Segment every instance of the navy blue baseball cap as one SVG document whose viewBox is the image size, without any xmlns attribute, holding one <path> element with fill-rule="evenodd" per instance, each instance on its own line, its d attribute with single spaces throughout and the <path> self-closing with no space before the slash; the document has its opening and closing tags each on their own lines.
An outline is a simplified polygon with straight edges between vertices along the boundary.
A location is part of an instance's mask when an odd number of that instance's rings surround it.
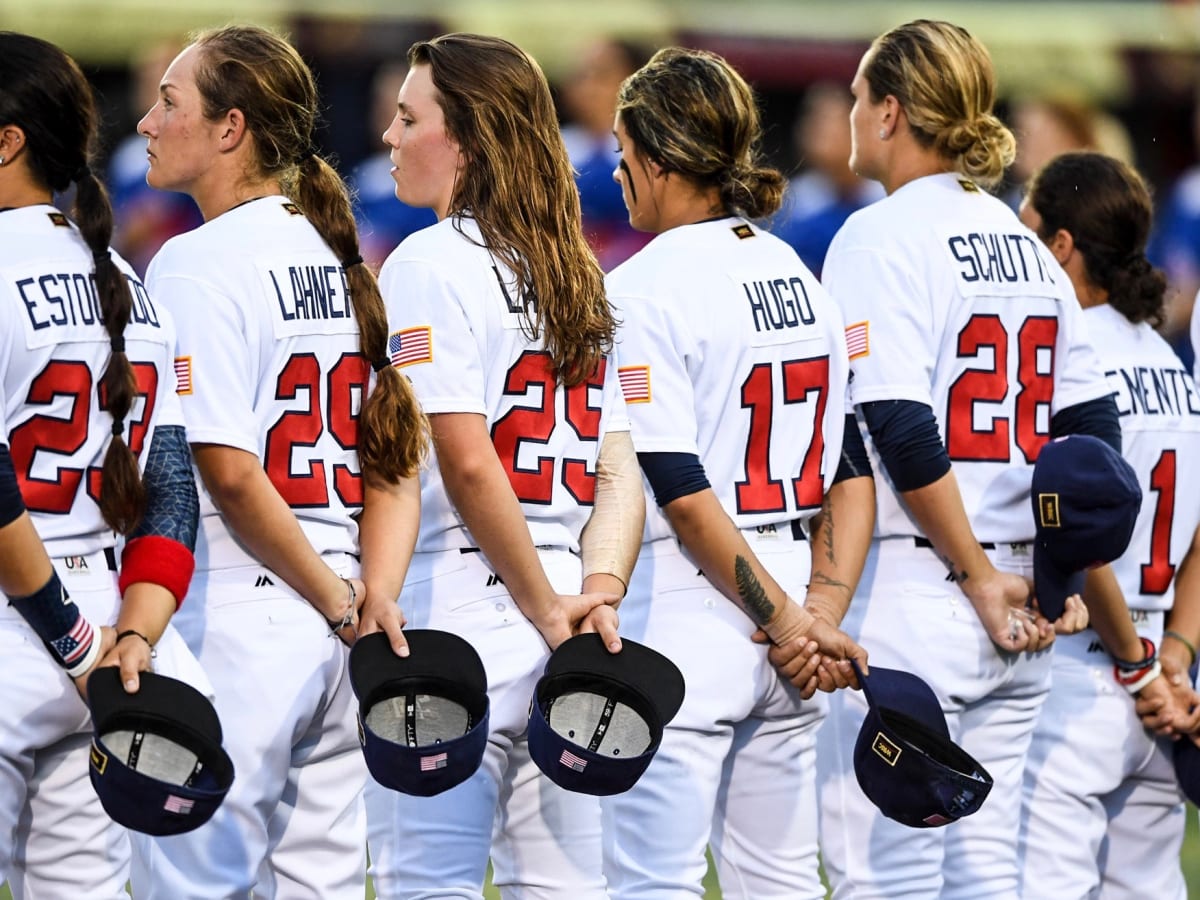
<svg viewBox="0 0 1200 900">
<path fill-rule="evenodd" d="M 122 686 L 118 667 L 97 668 L 89 678 L 87 688 L 94 729 L 89 762 L 90 780 L 107 814 L 120 825 L 149 835 L 162 836 L 191 831 L 208 821 L 222 802 L 234 779 L 234 766 L 222 746 L 222 729 L 214 707 L 202 693 L 182 681 L 152 672 L 139 673 L 140 690 L 130 695 Z"/>
<path fill-rule="evenodd" d="M 575 792 L 596 795 L 610 795 L 629 790 L 647 768 L 661 743 L 664 728 L 680 709 L 684 695 L 684 679 L 678 668 L 662 654 L 624 637 L 620 653 L 610 653 L 597 633 L 576 635 L 561 644 L 548 659 L 531 704 L 528 733 L 530 755 L 538 766 L 555 784 Z"/>
<path fill-rule="evenodd" d="M 994 783 L 985 769 L 952 740 L 938 699 L 927 683 L 912 673 L 872 665 L 866 677 L 854 662 L 855 669 L 869 705 L 857 739 L 853 755 L 857 779 L 864 793 L 887 817 L 913 828 L 940 827 L 978 811 Z"/>
<path fill-rule="evenodd" d="M 1034 593 L 1042 614 L 1052 622 L 1062 615 L 1067 597 L 1083 592 L 1086 570 L 1119 558 L 1129 545 L 1143 497 L 1135 472 L 1116 450 L 1097 438 L 1087 435 L 1070 435 L 1047 442 L 1041 450 L 1034 467 L 1030 494 L 1036 530 L 1034 549 Z"/>
<path fill-rule="evenodd" d="M 406 629 L 405 634 L 410 650 L 409 657 L 396 657 L 383 631 L 359 638 L 350 652 L 350 680 L 359 702 L 358 719 L 359 737 L 369 772 L 380 785 L 414 796 L 433 796 L 456 786 L 475 773 L 482 761 L 489 733 L 489 704 L 485 668 L 476 650 L 460 636 L 440 630 Z"/>
</svg>

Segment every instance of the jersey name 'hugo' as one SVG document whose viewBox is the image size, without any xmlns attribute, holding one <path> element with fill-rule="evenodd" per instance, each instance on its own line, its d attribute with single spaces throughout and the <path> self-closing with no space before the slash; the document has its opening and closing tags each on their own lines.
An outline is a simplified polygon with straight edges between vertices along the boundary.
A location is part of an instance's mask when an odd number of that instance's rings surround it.
<svg viewBox="0 0 1200 900">
<path fill-rule="evenodd" d="M 741 283 L 753 317 L 755 331 L 762 332 L 815 324 L 816 319 L 803 280 L 797 275 L 763 280 L 757 280 Z"/>
</svg>

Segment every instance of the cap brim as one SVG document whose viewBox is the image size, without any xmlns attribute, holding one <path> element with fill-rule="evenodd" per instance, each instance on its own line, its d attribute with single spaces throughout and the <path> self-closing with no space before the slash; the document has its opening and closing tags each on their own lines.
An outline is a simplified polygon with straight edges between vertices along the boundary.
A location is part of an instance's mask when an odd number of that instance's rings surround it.
<svg viewBox="0 0 1200 900">
<path fill-rule="evenodd" d="M 934 691 L 922 678 L 910 672 L 871 665 L 868 675 L 864 675 L 856 661 L 851 661 L 869 704 L 878 711 L 896 711 L 922 724 L 925 728 L 947 740 L 950 736 L 944 713 Z"/>
<path fill-rule="evenodd" d="M 1056 620 L 1064 613 L 1066 599 L 1073 594 L 1082 594 L 1086 577 L 1086 570 L 1073 571 L 1065 570 L 1055 563 L 1042 542 L 1035 542 L 1033 556 L 1034 582 L 1034 593 L 1039 609 L 1044 617 L 1051 622 Z"/>
<path fill-rule="evenodd" d="M 615 654 L 608 651 L 598 633 L 577 635 L 565 641 L 551 654 L 543 671 L 546 678 L 562 675 L 591 675 L 622 684 L 648 699 L 663 727 L 677 714 L 685 695 L 684 678 L 677 666 L 664 655 L 640 643 L 623 637 L 621 651 Z"/>
<path fill-rule="evenodd" d="M 223 736 L 219 719 L 213 706 L 205 695 L 187 683 L 171 677 L 147 671 L 139 674 L 139 690 L 135 693 L 127 693 L 121 681 L 120 669 L 114 665 L 94 669 L 88 680 L 88 700 L 95 731 L 100 734 L 106 733 L 122 722 L 131 722 L 144 731 L 149 723 L 161 723 L 174 734 L 193 734 L 201 745 L 221 745 Z"/>
<path fill-rule="evenodd" d="M 351 684 L 361 705 L 370 706 L 378 695 L 397 693 L 388 686 L 419 680 L 427 684 L 439 682 L 460 687 L 462 693 L 479 695 L 487 693 L 487 676 L 481 659 L 471 644 L 456 634 L 434 629 L 404 630 L 411 654 L 401 658 L 392 651 L 388 637 L 384 632 L 377 632 L 358 639 L 351 650 L 349 667 Z"/>
</svg>

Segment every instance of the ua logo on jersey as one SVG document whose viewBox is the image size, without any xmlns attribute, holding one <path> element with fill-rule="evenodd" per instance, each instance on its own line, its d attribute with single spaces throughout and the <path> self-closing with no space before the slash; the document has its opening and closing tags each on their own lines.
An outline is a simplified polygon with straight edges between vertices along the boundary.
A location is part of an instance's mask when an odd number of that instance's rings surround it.
<svg viewBox="0 0 1200 900">
<path fill-rule="evenodd" d="M 266 575 L 261 575 L 257 577 L 254 587 L 273 586 L 274 582 Z"/>
<path fill-rule="evenodd" d="M 489 587 L 497 585 L 503 585 L 504 583 L 500 576 L 494 573 L 489 575 L 486 582 L 486 586 Z"/>
</svg>

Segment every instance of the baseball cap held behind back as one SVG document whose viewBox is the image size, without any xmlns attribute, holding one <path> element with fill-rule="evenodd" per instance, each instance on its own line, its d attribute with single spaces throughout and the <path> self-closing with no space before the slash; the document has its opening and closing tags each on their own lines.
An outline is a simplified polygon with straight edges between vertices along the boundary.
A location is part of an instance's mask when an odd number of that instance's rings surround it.
<svg viewBox="0 0 1200 900">
<path fill-rule="evenodd" d="M 1032 474 L 1031 499 L 1036 529 L 1034 552 L 1034 593 L 1043 616 L 1052 621 L 1061 616 L 1067 597 L 1083 591 L 1086 570 L 1115 560 L 1128 548 L 1143 496 L 1135 472 L 1118 452 L 1097 438 L 1087 435 L 1071 435 L 1048 442 L 1040 452 Z"/>
<path fill-rule="evenodd" d="M 951 740 L 943 711 L 932 689 L 921 678 L 908 672 L 871 665 L 869 676 L 864 676 L 854 663 L 869 708 L 857 738 L 853 756 L 856 776 L 862 790 L 885 816 L 914 828 L 939 827 L 976 812 L 981 807 L 993 784 L 992 777 L 980 764 Z"/>
</svg>

